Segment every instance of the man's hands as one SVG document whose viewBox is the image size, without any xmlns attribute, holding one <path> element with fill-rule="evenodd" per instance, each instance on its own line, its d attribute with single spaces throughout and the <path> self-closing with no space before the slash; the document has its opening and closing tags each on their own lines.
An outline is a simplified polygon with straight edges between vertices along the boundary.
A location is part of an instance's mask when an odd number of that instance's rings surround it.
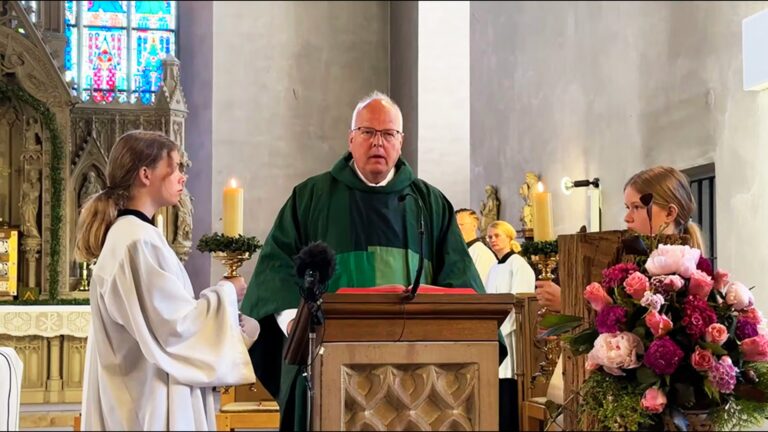
<svg viewBox="0 0 768 432">
<path fill-rule="evenodd" d="M 247 289 L 247 285 L 243 277 L 235 277 L 231 278 L 226 278 L 221 280 L 229 282 L 234 285 L 236 291 L 237 297 L 238 302 L 242 301 Z"/>
<path fill-rule="evenodd" d="M 550 281 L 535 281 L 536 289 L 536 297 L 541 308 L 545 307 L 554 312 L 561 312 L 561 287 Z"/>
</svg>

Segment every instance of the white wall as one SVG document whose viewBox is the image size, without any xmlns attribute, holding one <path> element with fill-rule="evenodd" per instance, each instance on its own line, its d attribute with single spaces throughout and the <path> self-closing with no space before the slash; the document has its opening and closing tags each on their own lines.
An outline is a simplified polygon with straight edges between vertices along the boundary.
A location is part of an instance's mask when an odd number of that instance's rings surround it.
<svg viewBox="0 0 768 432">
<path fill-rule="evenodd" d="M 228 178 L 235 176 L 244 184 L 245 232 L 264 241 L 279 210 L 296 184 L 310 176 L 328 170 L 347 149 L 346 137 L 352 112 L 358 100 L 374 90 L 388 91 L 389 73 L 389 6 L 385 2 L 222 2 L 213 3 L 214 22 L 213 63 L 213 114 L 212 231 L 221 231 L 222 191 Z M 224 269 L 216 262 L 212 269 L 211 281 L 218 280 Z M 249 278 L 256 259 L 244 266 L 244 274 Z"/>
<path fill-rule="evenodd" d="M 469 206 L 470 107 L 470 70 L 469 66 L 470 46 L 469 30 L 470 22 L 470 2 L 431 2 L 420 1 L 418 13 L 418 176 L 437 187 L 443 192 L 456 208 Z"/>
<path fill-rule="evenodd" d="M 526 170 L 540 171 L 547 186 L 555 189 L 564 175 L 576 178 L 600 177 L 603 185 L 604 229 L 623 229 L 623 183 L 636 171 L 660 163 L 683 169 L 714 161 L 716 169 L 717 225 L 717 253 L 720 266 L 749 286 L 754 285 L 759 307 L 768 308 L 768 276 L 763 269 L 767 256 L 764 246 L 768 241 L 768 175 L 763 168 L 768 164 L 768 94 L 742 91 L 741 20 L 768 7 L 768 2 L 511 2 L 499 3 L 473 2 L 471 34 L 471 173 L 472 204 L 481 202 L 485 184 L 499 184 L 503 217 L 517 225 L 522 202 L 517 192 Z M 576 190 L 572 195 L 552 194 L 556 232 L 570 233 L 587 223 L 587 195 Z"/>
</svg>

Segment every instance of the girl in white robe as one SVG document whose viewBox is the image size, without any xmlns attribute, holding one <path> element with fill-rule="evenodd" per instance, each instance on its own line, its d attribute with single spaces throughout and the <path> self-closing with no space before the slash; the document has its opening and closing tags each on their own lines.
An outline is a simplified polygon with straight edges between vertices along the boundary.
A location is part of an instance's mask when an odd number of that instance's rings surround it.
<svg viewBox="0 0 768 432">
<path fill-rule="evenodd" d="M 255 377 L 247 349 L 257 335 L 257 328 L 246 335 L 238 318 L 238 302 L 243 296 L 246 286 L 242 278 L 228 279 L 202 291 L 197 300 L 185 269 L 159 230 L 151 222 L 151 217 L 159 208 L 177 204 L 186 180 L 181 168 L 178 145 L 160 133 L 136 131 L 122 135 L 111 152 L 107 172 L 108 188 L 90 199 L 82 209 L 78 229 L 76 255 L 81 262 L 97 259 L 90 284 L 91 326 L 87 343 L 82 410 L 82 429 L 88 430 L 215 430 L 213 386 L 236 385 L 255 382 Z"/>
<path fill-rule="evenodd" d="M 535 273 L 526 260 L 517 254 L 522 247 L 515 241 L 516 233 L 513 227 L 505 221 L 495 221 L 487 227 L 487 239 L 491 248 L 498 258 L 499 262 L 490 269 L 485 285 L 486 292 L 490 294 L 495 293 L 506 294 L 533 293 L 535 288 Z M 515 362 L 516 356 L 514 333 L 516 327 L 515 322 L 514 311 L 512 311 L 501 325 L 500 329 L 509 353 L 499 368 L 499 430 L 517 430 L 519 413 L 517 397 L 517 381 L 515 377 L 516 366 Z"/>
</svg>

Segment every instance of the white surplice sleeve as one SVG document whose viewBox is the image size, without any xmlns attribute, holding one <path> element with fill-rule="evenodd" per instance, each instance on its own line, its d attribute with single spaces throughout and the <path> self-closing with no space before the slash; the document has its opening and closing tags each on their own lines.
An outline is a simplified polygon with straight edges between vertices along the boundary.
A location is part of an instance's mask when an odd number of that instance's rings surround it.
<svg viewBox="0 0 768 432">
<path fill-rule="evenodd" d="M 126 250 L 122 262 L 118 265 L 112 281 L 102 293 L 107 312 L 111 318 L 122 325 L 136 340 L 147 358 L 181 383 L 201 387 L 244 384 L 254 382 L 255 377 L 239 324 L 236 293 L 231 283 L 224 283 L 202 290 L 199 299 L 195 299 L 190 287 L 185 286 L 185 271 L 169 247 L 145 239 L 132 242 Z"/>
</svg>

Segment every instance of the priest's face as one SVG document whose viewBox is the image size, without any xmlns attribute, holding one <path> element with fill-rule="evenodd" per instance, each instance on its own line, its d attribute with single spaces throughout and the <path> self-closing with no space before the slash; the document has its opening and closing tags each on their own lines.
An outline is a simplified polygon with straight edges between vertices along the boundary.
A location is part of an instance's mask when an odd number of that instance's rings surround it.
<svg viewBox="0 0 768 432">
<path fill-rule="evenodd" d="M 402 132 L 402 120 L 398 108 L 388 102 L 378 99 L 374 99 L 357 112 L 353 129 L 349 133 L 349 150 L 358 169 L 369 182 L 377 184 L 384 180 L 394 166 L 401 153 L 403 136 Z"/>
<path fill-rule="evenodd" d="M 630 186 L 624 190 L 624 199 L 626 211 L 624 219 L 627 229 L 642 235 L 651 235 L 651 227 L 647 212 L 647 208 L 640 200 L 641 194 Z M 656 204 L 652 204 L 651 214 L 653 226 L 653 234 L 658 234 L 662 226 L 667 225 L 664 233 L 673 233 L 675 228 L 674 225 L 674 217 L 676 210 L 668 208 L 664 208 Z"/>
<path fill-rule="evenodd" d="M 157 165 L 153 170 L 153 179 L 155 180 L 152 194 L 155 202 L 162 207 L 167 206 L 176 205 L 181 197 L 186 180 L 186 176 L 183 171 L 179 153 L 175 151 L 169 154 L 162 160 Z"/>
</svg>

